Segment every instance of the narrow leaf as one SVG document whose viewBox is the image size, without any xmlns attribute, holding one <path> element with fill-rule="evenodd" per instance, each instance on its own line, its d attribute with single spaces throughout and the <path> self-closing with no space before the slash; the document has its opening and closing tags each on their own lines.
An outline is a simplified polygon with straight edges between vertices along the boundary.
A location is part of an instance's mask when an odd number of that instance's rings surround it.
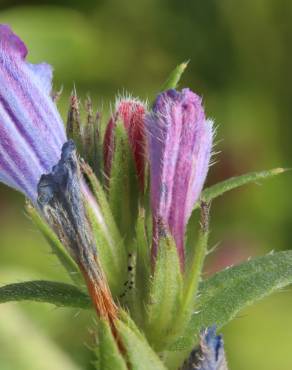
<svg viewBox="0 0 292 370">
<path fill-rule="evenodd" d="M 57 306 L 72 307 L 87 309 L 91 308 L 91 301 L 88 295 L 72 285 L 57 282 L 38 280 L 40 281 L 31 281 L 11 284 L 0 287 L 0 303 L 4 303 L 12 301 L 22 301 L 26 300 L 38 302 L 50 303 Z"/>
<path fill-rule="evenodd" d="M 92 228 L 97 246 L 99 257 L 113 295 L 116 296 L 120 294 L 122 289 L 123 284 L 126 278 L 126 267 L 127 261 L 125 248 L 120 234 L 114 219 L 105 193 L 101 185 L 89 165 L 82 161 L 81 164 L 81 168 L 88 181 L 90 189 L 95 198 L 100 210 L 103 222 L 100 222 L 90 208 L 88 206 L 88 214 L 90 218 Z"/>
<path fill-rule="evenodd" d="M 145 214 L 144 209 L 140 208 L 137 220 L 136 229 L 136 236 L 133 242 L 133 251 L 130 255 L 133 260 L 135 257 L 135 264 L 128 265 L 130 280 L 128 277 L 128 283 L 126 287 L 128 294 L 130 293 L 131 297 L 128 307 L 135 322 L 142 326 L 144 325 L 145 317 L 145 310 L 146 302 L 148 295 L 151 273 L 150 248 L 146 235 L 145 220 Z"/>
<path fill-rule="evenodd" d="M 201 283 L 198 297 L 190 323 L 186 332 L 183 336 L 171 349 L 186 349 L 191 350 L 196 343 L 200 330 L 215 324 L 219 329 L 235 317 L 239 311 L 266 296 L 292 283 L 292 251 L 286 251 L 255 258 L 237 266 L 226 269 L 215 274 L 215 275 Z"/>
<path fill-rule="evenodd" d="M 154 274 L 149 293 L 148 304 L 146 308 L 147 314 L 147 319 L 146 330 L 148 339 L 152 343 L 156 350 L 161 351 L 167 345 L 168 339 L 168 334 L 170 333 L 177 316 L 178 311 L 181 303 L 183 286 L 179 259 L 174 241 L 170 237 L 166 237 L 160 240 L 159 250 L 155 266 Z"/>
<path fill-rule="evenodd" d="M 177 66 L 171 73 L 168 78 L 162 86 L 160 90 L 160 91 L 164 91 L 170 89 L 175 89 L 177 86 L 181 78 L 181 77 L 188 65 L 188 61 L 186 62 L 184 62 Z"/>
<path fill-rule="evenodd" d="M 239 176 L 230 178 L 205 189 L 202 193 L 201 200 L 205 202 L 209 202 L 219 196 L 220 196 L 226 192 L 249 183 L 256 182 L 260 180 L 269 178 L 287 171 L 287 169 L 281 168 L 277 168 L 258 172 L 252 172 Z M 195 207 L 196 208 L 200 207 L 198 203 Z"/>
<path fill-rule="evenodd" d="M 138 213 L 138 202 L 137 202 L 139 191 L 137 177 L 132 152 L 129 143 L 127 133 L 122 122 L 117 122 L 115 129 L 115 146 L 109 182 L 109 203 L 115 220 L 122 236 L 126 240 L 130 240 L 134 234 L 134 228 L 130 225 L 135 225 L 135 221 Z"/>
<path fill-rule="evenodd" d="M 203 265 L 207 251 L 209 230 L 209 205 L 205 203 L 202 203 L 201 208 L 201 223 L 200 221 L 201 228 L 199 235 L 198 241 L 195 246 L 193 254 L 189 268 L 185 273 L 184 280 L 184 291 L 182 300 L 182 304 L 180 306 L 179 311 L 174 324 L 172 327 L 173 336 L 178 337 L 186 328 L 186 326 L 190 319 L 192 315 L 194 305 L 197 294 L 202 273 Z"/>
<path fill-rule="evenodd" d="M 130 365 L 131 363 L 131 369 L 136 370 L 166 370 L 166 368 L 161 361 L 157 355 L 152 349 L 142 335 L 143 334 L 138 334 L 137 330 L 134 330 L 121 321 L 120 320 L 117 324 L 118 333 L 126 350 L 129 360 Z"/>
<path fill-rule="evenodd" d="M 73 260 L 69 255 L 60 241 L 56 235 L 53 231 L 48 225 L 41 217 L 36 210 L 31 204 L 27 203 L 26 206 L 26 210 L 29 216 L 35 225 L 39 230 L 49 244 L 51 248 L 53 253 L 55 254 L 66 270 L 74 283 L 79 286 L 84 286 L 84 281 L 79 269 Z"/>
<path fill-rule="evenodd" d="M 96 367 L 100 370 L 127 370 L 126 364 L 116 343 L 115 339 L 112 334 L 111 330 L 108 323 L 104 320 L 99 320 L 98 325 L 98 346 L 95 352 L 97 356 L 97 362 Z"/>
</svg>

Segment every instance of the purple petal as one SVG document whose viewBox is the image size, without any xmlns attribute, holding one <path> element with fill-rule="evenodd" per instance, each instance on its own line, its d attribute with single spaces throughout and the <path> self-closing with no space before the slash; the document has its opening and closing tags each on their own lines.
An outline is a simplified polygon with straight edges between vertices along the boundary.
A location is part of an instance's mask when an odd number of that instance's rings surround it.
<svg viewBox="0 0 292 370">
<path fill-rule="evenodd" d="M 207 174 L 211 154 L 213 134 L 211 121 L 206 121 L 204 111 L 201 104 L 201 98 L 188 89 L 183 89 L 181 93 L 174 90 L 169 90 L 159 95 L 154 105 L 153 113 L 147 117 L 146 122 L 148 134 L 151 180 L 151 201 L 154 220 L 153 225 L 153 251 L 154 259 L 157 252 L 159 224 L 163 224 L 171 233 L 175 239 L 182 266 L 184 262 L 184 239 L 185 229 L 193 208 L 199 197 Z"/>
<path fill-rule="evenodd" d="M 10 26 L 2 24 L 4 25 L 0 25 L 0 48 L 3 49 L 9 50 L 11 54 L 13 53 L 18 56 L 22 58 L 25 58 L 27 54 L 28 50 L 27 50 L 26 46 L 20 38 L 12 32 L 11 31 Z"/>
<path fill-rule="evenodd" d="M 50 172 L 52 168 L 59 160 L 62 146 L 66 140 L 64 126 L 56 107 L 50 96 L 52 76 L 52 70 L 50 66 L 44 63 L 37 65 L 27 63 L 24 59 L 27 53 L 26 45 L 5 25 L 0 25 L 0 181 L 21 191 L 35 203 L 37 198 L 37 184 L 42 174 Z"/>
</svg>

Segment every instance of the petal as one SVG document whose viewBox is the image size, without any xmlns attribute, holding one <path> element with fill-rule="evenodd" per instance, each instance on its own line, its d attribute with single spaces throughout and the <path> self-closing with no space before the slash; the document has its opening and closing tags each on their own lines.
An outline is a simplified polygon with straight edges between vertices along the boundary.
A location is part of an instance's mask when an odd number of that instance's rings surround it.
<svg viewBox="0 0 292 370">
<path fill-rule="evenodd" d="M 0 46 L 1 50 L 6 50 L 4 51 L 8 54 L 13 54 L 17 55 L 22 58 L 25 58 L 28 52 L 26 46 L 20 38 L 12 32 L 11 31 L 10 26 L 2 24 L 4 25 L 0 25 Z"/>
<path fill-rule="evenodd" d="M 23 42 L 12 32 L 8 26 L 0 25 L 0 155 L 0 169 L 3 173 L 0 177 L 1 181 L 22 191 L 35 203 L 37 196 L 37 184 L 41 175 L 50 172 L 52 168 L 59 160 L 62 145 L 66 140 L 64 126 L 55 105 L 50 96 L 52 73 L 51 67 L 44 63 L 37 65 L 28 64 L 24 59 L 28 51 Z"/>
</svg>

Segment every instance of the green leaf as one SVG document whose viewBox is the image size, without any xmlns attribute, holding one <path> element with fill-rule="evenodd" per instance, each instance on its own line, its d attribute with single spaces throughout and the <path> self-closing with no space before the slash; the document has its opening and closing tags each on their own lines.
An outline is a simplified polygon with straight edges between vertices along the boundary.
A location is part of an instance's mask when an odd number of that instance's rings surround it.
<svg viewBox="0 0 292 370">
<path fill-rule="evenodd" d="M 104 320 L 99 320 L 98 325 L 98 346 L 95 352 L 97 356 L 97 360 L 96 367 L 99 370 L 127 370 L 127 365 L 123 358 L 115 340 L 112 334 L 109 324 Z"/>
<path fill-rule="evenodd" d="M 190 351 L 196 343 L 198 334 L 202 329 L 215 324 L 220 328 L 231 320 L 237 315 L 239 311 L 266 296 L 292 283 L 292 251 L 285 251 L 256 258 L 236 266 L 220 271 L 210 278 L 201 283 L 198 297 L 190 323 L 186 332 L 183 336 L 172 348 L 173 350 L 186 349 Z"/>
<path fill-rule="evenodd" d="M 80 162 L 81 169 L 88 181 L 90 189 L 95 198 L 100 213 L 100 217 L 102 220 L 98 219 L 88 203 L 87 209 L 96 243 L 101 264 L 107 278 L 107 280 L 113 295 L 118 296 L 121 292 L 124 282 L 127 277 L 127 263 L 126 252 L 124 244 L 112 214 L 108 200 L 102 186 L 96 177 L 89 165 L 82 161 Z"/>
<path fill-rule="evenodd" d="M 158 253 L 156 261 L 154 274 L 149 293 L 148 303 L 146 308 L 147 314 L 146 321 L 146 328 L 147 338 L 157 351 L 162 351 L 167 345 L 169 339 L 168 334 L 170 333 L 177 316 L 178 311 L 181 303 L 183 287 L 182 276 L 180 269 L 180 263 L 175 243 L 171 237 L 164 237 L 160 242 Z"/>
<path fill-rule="evenodd" d="M 50 303 L 57 306 L 72 307 L 87 309 L 91 308 L 91 301 L 88 295 L 80 290 L 75 286 L 58 282 L 46 281 L 40 280 L 38 281 L 31 281 L 11 284 L 0 287 L 0 303 L 4 303 L 12 301 L 22 301 L 26 300 L 38 302 Z"/>
<path fill-rule="evenodd" d="M 131 266 L 129 272 L 128 283 L 125 288 L 125 297 L 127 301 L 127 305 L 135 322 L 143 328 L 145 317 L 145 308 L 149 290 L 149 286 L 151 274 L 150 247 L 146 236 L 145 219 L 145 214 L 144 209 L 140 208 L 136 226 L 136 236 L 133 242 L 133 250 L 130 255 L 129 261 Z M 129 283 L 134 285 L 130 286 L 129 287 Z"/>
<path fill-rule="evenodd" d="M 209 202 L 217 197 L 222 195 L 226 192 L 249 183 L 256 182 L 260 180 L 269 178 L 287 171 L 287 169 L 281 168 L 277 168 L 258 172 L 252 172 L 239 176 L 230 178 L 205 189 L 202 193 L 201 200 L 205 202 Z M 194 208 L 199 208 L 198 202 Z"/>
<path fill-rule="evenodd" d="M 115 146 L 109 182 L 109 203 L 115 220 L 122 236 L 127 241 L 131 240 L 134 235 L 134 227 L 138 212 L 138 203 L 139 193 L 138 184 L 135 166 L 132 153 L 128 139 L 128 135 L 124 127 L 123 123 L 118 121 L 115 128 Z"/>
<path fill-rule="evenodd" d="M 194 254 L 188 271 L 185 271 L 184 284 L 184 290 L 181 304 L 174 323 L 172 326 L 172 334 L 175 341 L 179 335 L 180 336 L 186 328 L 192 315 L 194 305 L 196 296 L 198 292 L 199 284 L 201 280 L 202 271 L 207 249 L 208 241 L 208 229 L 204 229 L 200 230 L 198 241 L 194 249 Z"/>
<path fill-rule="evenodd" d="M 117 324 L 117 329 L 123 345 L 125 347 L 132 370 L 166 370 L 166 368 L 161 361 L 156 353 L 155 353 L 146 340 L 138 331 L 138 329 L 134 329 L 124 323 L 120 321 Z"/>
<path fill-rule="evenodd" d="M 181 78 L 181 77 L 188 65 L 188 61 L 186 62 L 184 62 L 177 66 L 171 73 L 168 78 L 162 86 L 160 90 L 160 91 L 164 91 L 170 89 L 175 89 L 177 86 Z"/>
<path fill-rule="evenodd" d="M 79 269 L 76 264 L 66 251 L 64 247 L 56 235 L 53 231 L 48 225 L 41 217 L 35 208 L 28 202 L 26 205 L 26 210 L 29 216 L 32 220 L 35 225 L 39 230 L 49 244 L 53 252 L 57 257 L 60 261 L 68 273 L 73 282 L 79 286 L 84 286 L 84 281 Z"/>
</svg>

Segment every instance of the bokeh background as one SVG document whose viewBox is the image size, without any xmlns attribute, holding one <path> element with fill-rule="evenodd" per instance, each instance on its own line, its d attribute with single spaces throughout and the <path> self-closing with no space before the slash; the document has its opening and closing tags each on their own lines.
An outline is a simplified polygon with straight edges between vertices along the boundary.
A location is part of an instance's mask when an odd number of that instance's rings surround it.
<svg viewBox="0 0 292 370">
<path fill-rule="evenodd" d="M 208 180 L 210 184 L 228 177 L 249 171 L 281 166 L 292 167 L 291 123 L 292 111 L 292 51 L 291 47 L 292 27 L 292 0 L 204 0 L 122 0 L 57 0 L 53 1 L 0 0 L 0 23 L 9 23 L 28 45 L 30 62 L 48 61 L 55 69 L 54 85 L 56 90 L 64 86 L 59 106 L 65 120 L 69 94 L 74 85 L 82 99 L 90 92 L 97 108 L 107 111 L 116 94 L 129 92 L 142 98 L 151 100 L 172 68 L 182 61 L 191 60 L 180 86 L 187 85 L 203 96 L 208 115 L 215 119 L 217 127 L 216 164 L 211 168 Z M 94 357 L 90 349 L 92 342 L 92 317 L 86 313 L 68 309 L 56 309 L 49 305 L 28 303 L 0 305 L 0 370 L 91 370 Z M 215 201 L 212 212 L 212 243 L 220 242 L 217 252 L 211 256 L 207 269 L 208 274 L 227 264 L 236 263 L 254 255 L 262 255 L 272 250 L 289 249 L 292 245 L 292 200 L 291 195 L 292 175 L 288 173 L 265 182 L 262 186 L 252 185 L 233 192 Z M 289 288 L 244 311 L 223 330 L 230 367 L 234 370 L 292 370 L 292 292 Z M 31 279 L 67 279 L 60 265 L 51 254 L 47 245 L 27 218 L 23 210 L 24 198 L 0 184 L 0 284 Z"/>
</svg>

